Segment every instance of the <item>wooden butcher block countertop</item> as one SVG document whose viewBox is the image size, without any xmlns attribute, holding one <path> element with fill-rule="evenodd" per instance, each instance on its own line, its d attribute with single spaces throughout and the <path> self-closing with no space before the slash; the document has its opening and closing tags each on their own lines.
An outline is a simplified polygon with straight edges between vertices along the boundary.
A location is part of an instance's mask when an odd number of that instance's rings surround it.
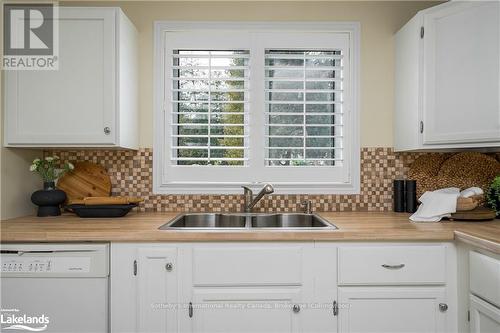
<svg viewBox="0 0 500 333">
<path fill-rule="evenodd" d="M 71 215 L 63 215 L 58 217 L 40 218 L 30 216 L 1 221 L 1 242 L 76 242 L 89 241 L 122 242 L 141 242 L 230 241 L 450 241 L 457 239 L 500 253 L 500 220 L 489 222 L 453 222 L 431 223 L 411 223 L 408 219 L 409 214 L 372 212 L 326 212 L 318 214 L 337 226 L 339 230 L 307 230 L 303 231 L 291 230 L 257 230 L 253 229 L 228 231 L 170 230 L 158 230 L 159 227 L 177 215 L 176 213 L 132 213 L 122 218 L 108 218 L 84 219 Z"/>
</svg>

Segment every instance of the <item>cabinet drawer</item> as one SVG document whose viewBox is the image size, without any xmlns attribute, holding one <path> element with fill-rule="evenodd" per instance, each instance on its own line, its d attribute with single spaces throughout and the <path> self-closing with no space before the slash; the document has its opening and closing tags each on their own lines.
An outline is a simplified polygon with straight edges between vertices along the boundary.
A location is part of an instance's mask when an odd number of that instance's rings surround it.
<svg viewBox="0 0 500 333">
<path fill-rule="evenodd" d="M 258 248 L 251 248 L 219 247 L 217 248 L 198 248 L 193 251 L 193 285 L 198 286 L 227 286 L 250 285 L 300 285 L 302 281 L 302 247 Z"/>
<path fill-rule="evenodd" d="M 469 254 L 470 278 L 470 288 L 472 293 L 500 307 L 500 260 L 487 256 L 477 252 L 471 251 Z"/>
<path fill-rule="evenodd" d="M 338 289 L 339 304 L 344 305 L 339 310 L 339 332 L 346 333 L 366 333 L 370 332 L 393 333 L 433 333 L 454 332 L 446 329 L 448 313 L 439 311 L 439 303 L 446 303 L 446 287 L 423 287 L 419 286 L 413 287 L 349 287 L 342 287 Z"/>
<path fill-rule="evenodd" d="M 338 269 L 339 285 L 402 285 L 425 284 L 445 284 L 446 265 L 445 254 L 445 247 L 441 245 L 415 246 L 393 246 L 340 247 L 338 254 L 339 264 Z"/>
</svg>

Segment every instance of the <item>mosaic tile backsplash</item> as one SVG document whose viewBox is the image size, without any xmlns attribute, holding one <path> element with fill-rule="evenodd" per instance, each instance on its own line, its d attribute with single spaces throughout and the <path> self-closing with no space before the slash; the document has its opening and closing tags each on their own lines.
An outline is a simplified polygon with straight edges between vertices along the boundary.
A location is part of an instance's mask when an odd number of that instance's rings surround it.
<svg viewBox="0 0 500 333">
<path fill-rule="evenodd" d="M 112 181 L 112 195 L 144 197 L 145 201 L 136 209 L 144 211 L 179 212 L 183 211 L 200 212 L 206 211 L 227 212 L 238 212 L 242 210 L 243 202 L 243 195 L 156 195 L 152 193 L 152 149 L 141 149 L 137 151 L 107 150 L 51 151 L 45 154 L 56 154 L 64 161 L 76 162 L 81 161 L 89 161 L 103 165 L 107 169 Z M 255 211 L 265 212 L 302 211 L 301 204 L 304 200 L 312 200 L 314 211 L 392 211 L 392 179 L 406 175 L 410 164 L 423 153 L 395 153 L 392 148 L 361 148 L 361 193 L 357 195 L 282 195 L 278 193 L 265 198 L 255 207 Z"/>
</svg>

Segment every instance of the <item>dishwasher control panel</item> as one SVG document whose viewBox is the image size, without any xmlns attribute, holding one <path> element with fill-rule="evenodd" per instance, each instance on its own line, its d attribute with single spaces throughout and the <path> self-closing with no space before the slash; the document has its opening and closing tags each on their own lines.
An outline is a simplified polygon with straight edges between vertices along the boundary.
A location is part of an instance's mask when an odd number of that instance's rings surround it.
<svg viewBox="0 0 500 333">
<path fill-rule="evenodd" d="M 1 266 L 0 278 L 34 277 L 45 278 L 57 278 L 70 277 L 74 278 L 93 277 L 109 277 L 109 244 L 94 243 L 70 244 L 53 244 L 23 243 L 15 244 L 11 244 L 0 244 L 0 268 Z"/>
<path fill-rule="evenodd" d="M 1 272 L 4 273 L 88 273 L 90 270 L 91 257 L 34 257 L 26 256 L 28 257 L 18 256 L 2 256 L 1 261 Z"/>
</svg>

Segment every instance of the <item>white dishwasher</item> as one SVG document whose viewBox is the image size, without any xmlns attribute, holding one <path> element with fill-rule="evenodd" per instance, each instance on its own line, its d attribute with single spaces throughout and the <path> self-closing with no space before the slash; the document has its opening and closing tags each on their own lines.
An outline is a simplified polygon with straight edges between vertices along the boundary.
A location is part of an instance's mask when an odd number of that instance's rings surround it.
<svg viewBox="0 0 500 333">
<path fill-rule="evenodd" d="M 1 332 L 22 330 L 52 332 L 90 332 L 95 333 L 108 332 L 109 246 L 105 244 L 50 244 L 1 244 L 1 273 L 0 277 L 1 287 Z"/>
</svg>

